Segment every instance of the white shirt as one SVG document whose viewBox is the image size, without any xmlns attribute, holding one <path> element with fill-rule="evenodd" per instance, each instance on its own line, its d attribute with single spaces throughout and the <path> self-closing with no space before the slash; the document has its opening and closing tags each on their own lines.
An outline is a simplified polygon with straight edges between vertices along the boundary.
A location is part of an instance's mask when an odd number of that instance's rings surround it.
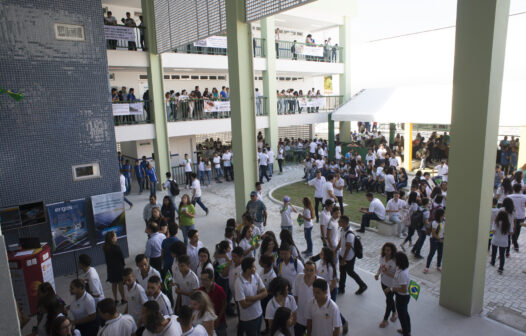
<svg viewBox="0 0 526 336">
<path fill-rule="evenodd" d="M 187 248 L 187 255 L 189 256 L 190 260 L 190 268 L 195 272 L 197 271 L 197 267 L 199 263 L 199 259 L 198 252 L 202 247 L 204 247 L 203 243 L 199 240 L 197 246 L 194 246 L 190 243 L 188 243 Z"/>
<path fill-rule="evenodd" d="M 526 195 L 517 193 L 516 193 L 506 196 L 509 198 L 513 201 L 515 209 L 515 214 L 517 219 L 523 219 L 526 217 L 525 213 L 526 201 Z M 510 224 L 514 225 L 514 222 Z"/>
<path fill-rule="evenodd" d="M 306 316 L 308 320 L 312 320 L 312 335 L 321 336 L 332 336 L 334 329 L 342 326 L 342 324 L 340 316 L 340 312 L 337 305 L 327 296 L 327 301 L 320 307 L 317 302 L 314 298 L 309 302 L 306 312 Z"/>
<path fill-rule="evenodd" d="M 443 166 L 441 165 L 436 166 L 435 168 L 437 171 L 437 176 L 441 176 L 443 181 L 447 182 L 448 180 L 448 167 L 445 163 Z"/>
<path fill-rule="evenodd" d="M 205 165 L 204 161 L 200 161 L 198 165 L 198 170 L 201 171 L 205 171 Z"/>
<path fill-rule="evenodd" d="M 185 171 L 186 172 L 192 172 L 192 165 L 191 167 L 192 160 L 190 159 L 184 159 Z"/>
<path fill-rule="evenodd" d="M 199 282 L 199 287 L 203 286 L 202 285 L 201 280 L 201 276 L 203 269 L 201 263 L 199 263 L 196 274 Z M 205 269 L 210 269 L 214 274 L 214 268 L 212 264 L 211 263 L 207 263 L 207 264 L 205 267 Z"/>
<path fill-rule="evenodd" d="M 367 154 L 366 157 L 366 164 L 370 163 L 368 162 L 371 161 L 372 161 L 372 165 L 374 166 L 376 157 L 374 154 Z"/>
<path fill-rule="evenodd" d="M 156 233 L 151 234 L 147 241 L 145 249 L 145 255 L 149 258 L 156 258 L 161 257 L 162 245 L 162 243 L 166 237 L 164 234 L 158 232 L 154 232 Z"/>
<path fill-rule="evenodd" d="M 229 274 L 228 276 L 229 282 L 229 286 L 232 293 L 235 293 L 235 284 L 237 279 L 242 272 L 242 268 L 240 263 L 237 267 L 233 262 L 229 270 Z"/>
<path fill-rule="evenodd" d="M 98 274 L 95 268 L 91 267 L 90 267 L 87 272 L 80 276 L 80 278 L 85 279 L 87 280 L 90 292 L 90 293 L 93 297 L 94 298 L 96 303 L 97 303 L 105 298 L 104 293 L 100 279 Z"/>
<path fill-rule="evenodd" d="M 379 199 L 375 198 L 374 197 L 370 204 L 369 208 L 369 212 L 371 213 L 375 213 L 380 219 L 380 220 L 384 220 L 385 218 L 385 208 L 381 201 Z"/>
<path fill-rule="evenodd" d="M 195 190 L 195 196 L 193 197 L 201 197 L 201 188 L 199 178 L 198 180 L 197 178 L 192 181 L 192 189 Z"/>
<path fill-rule="evenodd" d="M 303 273 L 296 276 L 292 290 L 292 295 L 297 299 L 296 301 L 298 308 L 296 312 L 296 317 L 297 323 L 303 326 L 307 326 L 307 320 L 306 313 L 308 304 L 313 298 L 313 289 L 312 285 L 308 287 L 305 282 Z M 322 279 L 320 276 L 316 276 L 317 279 Z M 327 288 L 327 293 L 329 296 L 329 288 Z"/>
<path fill-rule="evenodd" d="M 170 321 L 160 333 L 153 333 L 145 329 L 143 333 L 143 336 L 182 336 L 183 334 L 182 329 L 178 321 L 177 322 L 177 317 L 176 315 L 173 315 L 169 316 L 164 316 L 165 319 L 169 317 Z"/>
<path fill-rule="evenodd" d="M 292 212 L 292 207 L 289 205 L 283 205 L 280 207 L 281 221 L 281 227 L 291 227 L 293 226 L 291 214 Z"/>
<path fill-rule="evenodd" d="M 148 300 L 147 296 L 143 287 L 135 282 L 134 283 L 131 289 L 128 289 L 128 285 L 124 285 L 124 289 L 125 295 L 128 301 L 127 306 L 127 311 L 138 323 L 141 319 L 142 306 Z"/>
<path fill-rule="evenodd" d="M 208 334 L 206 330 L 202 325 L 199 324 L 194 326 L 191 329 L 183 333 L 183 336 L 208 336 Z"/>
<path fill-rule="evenodd" d="M 174 275 L 174 283 L 177 287 L 186 292 L 192 292 L 199 287 L 199 280 L 196 274 L 192 270 L 188 270 L 190 271 L 185 275 L 180 272 Z M 190 300 L 189 296 L 182 295 L 182 305 L 190 305 Z"/>
<path fill-rule="evenodd" d="M 304 220 L 303 226 L 307 229 L 313 227 L 312 216 L 312 215 L 309 209 L 308 208 L 304 208 L 303 213 L 303 218 L 310 218 L 310 220 Z"/>
<path fill-rule="evenodd" d="M 331 218 L 331 216 L 330 212 L 325 209 L 324 208 L 321 212 L 320 217 L 320 225 L 321 231 L 326 238 L 326 236 L 327 226 Z"/>
<path fill-rule="evenodd" d="M 396 265 L 393 257 L 391 260 L 386 261 L 384 257 L 380 257 L 380 268 L 382 269 L 381 276 L 381 283 L 388 287 L 393 287 L 394 285 L 394 275 L 396 271 Z M 393 276 L 389 276 L 384 273 L 384 271 L 387 271 L 393 274 Z"/>
<path fill-rule="evenodd" d="M 445 222 L 444 220 L 441 224 L 440 222 L 440 228 L 438 234 L 439 238 L 442 239 L 444 238 L 445 226 Z M 431 224 L 432 226 L 432 230 L 436 233 L 438 226 L 439 228 L 439 224 L 437 221 L 433 221 Z"/>
<path fill-rule="evenodd" d="M 231 162 L 230 161 L 232 157 L 232 153 L 228 152 L 230 153 L 224 153 L 222 156 L 223 163 L 225 167 L 229 167 L 231 166 Z"/>
<path fill-rule="evenodd" d="M 329 199 L 333 200 L 329 193 L 330 192 L 334 194 L 334 187 L 332 183 L 327 181 L 323 186 L 322 199 L 323 205 L 327 199 Z"/>
<path fill-rule="evenodd" d="M 335 156 L 336 160 L 340 160 L 342 156 L 341 154 L 342 150 L 340 145 L 339 145 L 335 147 Z"/>
<path fill-rule="evenodd" d="M 257 295 L 258 291 L 265 287 L 261 279 L 258 274 L 251 275 L 250 281 L 246 280 L 242 275 L 238 277 L 235 283 L 235 300 L 239 302 L 244 300 L 248 296 L 253 296 Z M 263 314 L 262 310 L 261 303 L 262 302 L 258 301 L 246 308 L 242 308 L 239 304 L 239 309 L 240 313 L 239 317 L 241 321 L 249 321 L 257 318 Z"/>
<path fill-rule="evenodd" d="M 296 258 L 296 263 L 294 263 L 294 259 L 292 256 L 286 265 L 284 261 L 280 262 L 276 261 L 277 275 L 278 275 L 288 280 L 293 288 L 297 274 L 302 273 L 304 268 L 303 264 L 300 260 Z"/>
<path fill-rule="evenodd" d="M 491 226 L 491 231 L 495 231 L 492 239 L 491 242 L 492 245 L 500 247 L 508 247 L 508 238 L 514 231 L 514 226 L 511 221 L 510 224 L 510 228 L 508 233 L 507 234 L 503 234 L 501 229 L 496 225 L 494 221 L 492 221 Z M 502 210 L 496 209 L 495 209 L 497 213 Z M 492 211 L 494 210 L 493 208 Z M 496 218 L 496 213 L 495 216 Z M 508 216 L 511 217 L 513 216 Z"/>
<path fill-rule="evenodd" d="M 332 217 L 328 223 L 327 232 L 327 239 L 330 243 L 331 247 L 336 248 L 339 239 L 338 226 L 338 220 L 333 218 Z"/>
<path fill-rule="evenodd" d="M 398 199 L 398 201 L 394 201 L 396 200 L 393 198 L 388 201 L 385 209 L 388 210 L 393 211 L 397 211 L 395 212 L 389 212 L 390 216 L 392 214 L 394 214 L 400 211 L 406 206 L 406 202 L 404 200 Z"/>
<path fill-rule="evenodd" d="M 124 176 L 125 175 L 120 174 L 120 180 L 121 192 L 125 193 L 127 189 L 126 188 L 126 180 Z"/>
<path fill-rule="evenodd" d="M 262 166 L 267 166 L 268 160 L 269 159 L 268 155 L 264 153 L 260 153 L 258 156 L 259 160 L 259 165 Z"/>
<path fill-rule="evenodd" d="M 270 164 L 274 163 L 274 154 L 272 150 L 268 150 L 270 151 L 267 151 L 268 159 L 268 163 Z"/>
<path fill-rule="evenodd" d="M 267 290 L 269 289 L 269 285 L 272 279 L 273 279 L 277 276 L 275 272 L 273 266 L 268 273 L 264 273 L 264 270 L 261 271 L 260 276 Z"/>
<path fill-rule="evenodd" d="M 406 291 L 405 293 L 399 292 L 397 292 L 398 294 L 403 295 L 409 295 L 409 292 L 408 294 L 410 280 L 409 273 L 409 268 L 408 268 L 404 270 L 397 269 L 394 279 L 394 283 L 393 287 L 397 287 L 398 288 L 402 286 L 402 285 L 406 285 Z"/>
<path fill-rule="evenodd" d="M 110 320 L 106 321 L 104 326 L 98 332 L 97 336 L 128 336 L 135 332 L 137 328 L 135 321 L 133 317 L 127 314 L 119 314 L 117 318 Z"/>
<path fill-rule="evenodd" d="M 340 245 L 339 254 L 342 258 L 345 256 L 345 252 L 347 245 L 347 243 L 349 243 L 351 247 L 349 251 L 345 260 L 348 261 L 352 260 L 355 256 L 354 248 L 354 244 L 355 236 L 353 232 L 349 230 L 342 232 Z"/>
<path fill-rule="evenodd" d="M 160 291 L 158 295 L 154 297 L 155 296 L 151 296 L 150 295 L 149 300 L 156 301 L 158 304 L 160 309 L 159 310 L 162 315 L 172 315 L 173 313 L 170 300 L 168 298 L 165 294 Z"/>
<path fill-rule="evenodd" d="M 323 167 L 325 163 L 325 161 L 321 159 L 317 160 L 315 162 L 317 169 L 321 170 Z M 324 178 L 323 176 L 322 178 Z"/>
<path fill-rule="evenodd" d="M 316 142 L 311 142 L 309 145 L 309 152 L 311 153 L 315 153 L 316 151 L 317 146 Z"/>
<path fill-rule="evenodd" d="M 390 157 L 389 160 L 389 165 L 392 166 L 397 167 L 399 166 L 399 162 L 397 158 L 395 157 Z"/>
<path fill-rule="evenodd" d="M 326 280 L 329 286 L 333 280 L 338 279 L 337 275 L 334 274 L 334 268 L 329 264 L 323 265 L 322 261 L 320 260 L 317 264 L 316 270 L 317 269 L 318 276 Z"/>
<path fill-rule="evenodd" d="M 216 168 L 220 168 L 221 166 L 221 158 L 219 156 L 215 156 L 214 158 L 213 156 L 213 161 L 215 169 Z"/>
<path fill-rule="evenodd" d="M 283 148 L 280 147 L 278 150 L 277 159 L 280 160 L 280 159 L 283 160 L 284 158 L 284 152 Z"/>
<path fill-rule="evenodd" d="M 77 320 L 83 318 L 96 313 L 96 304 L 94 299 L 86 290 L 83 295 L 79 299 L 75 299 L 70 305 L 70 311 L 76 321 Z"/>
<path fill-rule="evenodd" d="M 149 278 L 155 275 L 159 277 L 160 279 L 160 273 L 152 267 L 150 266 L 147 274 L 146 277 L 143 278 L 139 269 L 136 269 L 135 272 L 135 278 L 137 282 L 143 289 L 148 287 L 147 286 Z"/>
<path fill-rule="evenodd" d="M 270 320 L 274 320 L 275 313 L 278 308 L 283 307 L 289 308 L 293 314 L 297 309 L 297 305 L 295 300 L 293 296 L 289 294 L 286 298 L 283 306 L 281 306 L 279 302 L 278 303 L 274 296 L 268 303 L 266 307 L 265 318 L 265 319 Z M 290 328 L 291 335 L 294 335 L 294 329 L 292 325 Z"/>
<path fill-rule="evenodd" d="M 314 198 L 323 198 L 323 187 L 326 182 L 326 181 L 325 177 L 322 176 L 318 179 L 317 177 L 313 179 L 311 179 L 308 183 L 309 186 L 314 186 L 315 190 Z"/>
<path fill-rule="evenodd" d="M 251 248 L 250 240 L 246 238 L 243 238 L 239 243 L 239 247 L 240 247 L 244 250 L 242 251 L 246 251 Z M 246 255 L 245 258 L 248 257 L 255 257 L 255 250 L 252 250 L 252 252 Z"/>
<path fill-rule="evenodd" d="M 395 180 L 393 175 L 391 174 L 387 174 L 385 177 L 385 191 L 388 192 L 394 192 L 395 190 Z"/>
<path fill-rule="evenodd" d="M 385 148 L 379 148 L 377 151 L 377 155 L 379 159 L 383 159 L 385 158 L 386 150 Z"/>
<path fill-rule="evenodd" d="M 342 187 L 342 189 L 333 188 L 334 195 L 337 197 L 343 197 L 343 187 L 345 186 L 345 182 L 344 182 L 343 178 L 340 177 L 339 179 L 334 182 L 334 187 Z"/>
</svg>

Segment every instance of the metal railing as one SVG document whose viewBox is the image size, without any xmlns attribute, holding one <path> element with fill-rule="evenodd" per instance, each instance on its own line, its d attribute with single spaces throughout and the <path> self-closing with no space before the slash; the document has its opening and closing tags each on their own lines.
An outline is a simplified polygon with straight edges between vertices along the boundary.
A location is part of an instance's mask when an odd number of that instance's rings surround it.
<svg viewBox="0 0 526 336">
<path fill-rule="evenodd" d="M 221 99 L 192 99 L 188 98 L 186 99 L 165 101 L 166 107 L 167 121 L 172 122 L 180 121 L 199 120 L 215 119 L 230 118 L 230 111 L 229 100 Z M 266 97 L 255 97 L 256 116 L 264 115 L 266 99 Z"/>
<path fill-rule="evenodd" d="M 140 124 L 151 123 L 153 122 L 151 117 L 150 110 L 150 102 L 146 100 L 135 100 L 133 101 L 128 101 L 114 102 L 111 104 L 123 104 L 138 103 L 142 103 L 142 113 L 138 114 L 117 116 L 114 116 L 114 122 L 116 126 L 123 125 Z"/>
<path fill-rule="evenodd" d="M 137 27 L 127 27 L 129 29 L 134 31 L 135 37 L 135 41 L 121 40 L 114 40 L 106 39 L 106 46 L 108 50 L 114 50 L 118 49 L 120 50 L 124 49 L 138 51 L 136 50 L 145 51 L 146 47 L 144 37 L 144 29 Z M 126 27 L 125 25 L 116 25 L 122 27 Z"/>
<path fill-rule="evenodd" d="M 343 102 L 343 96 L 289 96 L 278 96 L 277 109 L 279 115 L 288 114 L 314 113 L 321 112 L 332 111 L 339 107 Z"/>
<path fill-rule="evenodd" d="M 216 55 L 227 56 L 227 49 L 225 48 L 209 47 L 197 46 L 192 43 L 184 46 L 178 47 L 174 49 L 174 52 L 179 53 L 197 54 L 210 55 Z M 264 50 L 262 46 L 264 39 L 257 38 L 253 38 L 253 51 L 254 57 L 265 57 Z"/>
<path fill-rule="evenodd" d="M 287 59 L 307 61 L 333 63 L 342 63 L 342 57 L 341 57 L 343 48 L 337 45 L 310 44 L 299 42 L 275 40 L 276 56 L 279 59 Z"/>
</svg>

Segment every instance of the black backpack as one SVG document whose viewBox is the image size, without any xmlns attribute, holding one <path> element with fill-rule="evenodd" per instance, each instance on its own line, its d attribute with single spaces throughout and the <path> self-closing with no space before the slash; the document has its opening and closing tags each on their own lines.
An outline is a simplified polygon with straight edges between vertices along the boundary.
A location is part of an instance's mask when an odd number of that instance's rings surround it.
<svg viewBox="0 0 526 336">
<path fill-rule="evenodd" d="M 424 224 L 424 212 L 419 208 L 418 210 L 414 212 L 411 216 L 411 220 L 410 224 L 412 228 L 414 228 L 418 230 L 420 230 L 423 228 Z"/>
<path fill-rule="evenodd" d="M 174 196 L 175 196 L 179 195 L 180 191 L 178 184 L 174 181 L 176 180 L 171 179 L 170 181 L 169 179 L 170 187 L 170 193 Z"/>
<path fill-rule="evenodd" d="M 359 259 L 362 259 L 363 257 L 363 246 L 361 242 L 361 238 L 355 234 L 355 233 L 350 230 L 348 230 L 345 234 L 345 238 L 347 238 L 347 235 L 351 233 L 355 236 L 353 249 L 356 257 Z"/>
</svg>

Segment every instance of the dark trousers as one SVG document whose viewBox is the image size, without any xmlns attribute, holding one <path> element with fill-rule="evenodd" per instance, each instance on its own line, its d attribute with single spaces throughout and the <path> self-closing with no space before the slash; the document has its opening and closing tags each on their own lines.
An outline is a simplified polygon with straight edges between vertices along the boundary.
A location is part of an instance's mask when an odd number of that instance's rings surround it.
<svg viewBox="0 0 526 336">
<path fill-rule="evenodd" d="M 192 179 L 191 174 L 193 172 L 185 172 L 185 177 L 186 179 L 185 184 L 189 187 L 190 187 L 192 183 Z"/>
<path fill-rule="evenodd" d="M 363 231 L 365 230 L 365 227 L 369 227 L 370 225 L 370 220 L 380 220 L 380 218 L 374 213 L 366 213 L 362 215 L 362 219 L 361 226 L 360 230 Z"/>
<path fill-rule="evenodd" d="M 343 200 L 343 196 L 335 196 L 337 197 L 340 208 L 340 211 L 341 215 L 344 215 Z"/>
<path fill-rule="evenodd" d="M 421 255 L 421 249 L 424 243 L 425 243 L 426 237 L 427 236 L 425 231 L 421 230 L 417 230 L 418 235 L 418 239 L 413 248 L 412 251 L 415 255 Z"/>
<path fill-rule="evenodd" d="M 415 227 L 410 225 L 408 228 L 408 234 L 403 243 L 409 242 L 412 243 L 412 238 L 415 232 Z"/>
<path fill-rule="evenodd" d="M 162 272 L 162 257 L 151 257 L 150 260 L 150 265 L 157 270 L 157 271 Z"/>
<path fill-rule="evenodd" d="M 514 231 L 512 236 L 512 240 L 514 248 L 517 249 L 519 248 L 518 241 L 518 239 L 520 235 L 521 229 L 521 225 L 524 220 L 524 218 L 522 219 L 515 219 L 514 227 Z"/>
<path fill-rule="evenodd" d="M 279 171 L 281 174 L 283 171 L 283 159 L 278 159 Z"/>
<path fill-rule="evenodd" d="M 438 252 L 437 257 L 437 267 L 441 267 L 442 258 L 443 252 L 443 242 L 440 242 L 439 240 L 432 237 L 430 240 L 430 251 L 427 258 L 426 268 L 429 268 L 432 260 L 434 256 L 435 252 Z"/>
<path fill-rule="evenodd" d="M 395 295 L 396 299 L 395 304 L 398 315 L 402 329 L 402 336 L 408 336 L 411 334 L 411 330 L 410 317 L 408 313 L 408 304 L 410 299 L 410 295 L 401 295 L 397 293 Z"/>
<path fill-rule="evenodd" d="M 201 207 L 203 211 L 207 212 L 208 210 L 208 208 L 202 203 L 201 198 L 202 197 L 194 197 L 193 201 L 192 199 L 192 204 L 195 206 L 196 203 Z"/>
<path fill-rule="evenodd" d="M 384 321 L 387 321 L 391 313 L 395 313 L 396 311 L 394 299 L 394 292 L 390 291 L 388 293 L 384 293 L 386 297 L 386 308 L 384 316 Z M 382 290 L 386 290 L 384 289 L 389 288 L 382 283 L 381 283 Z"/>
<path fill-rule="evenodd" d="M 348 275 L 355 280 L 355 281 L 359 286 L 361 288 L 366 286 L 366 285 L 362 280 L 358 274 L 354 271 L 354 267 L 356 259 L 356 257 L 349 261 L 346 261 L 345 265 L 342 265 L 342 258 L 340 258 L 340 262 L 339 266 L 340 274 L 339 287 L 340 291 L 345 289 L 346 277 Z"/>
<path fill-rule="evenodd" d="M 304 234 L 307 245 L 307 251 L 310 253 L 314 252 L 313 251 L 312 232 L 313 227 L 309 227 L 311 228 L 304 228 Z"/>
<path fill-rule="evenodd" d="M 249 321 L 240 321 L 239 326 L 240 331 L 240 335 L 255 336 L 259 336 L 260 334 L 261 324 L 262 320 L 262 316 L 261 316 L 257 318 Z"/>
<path fill-rule="evenodd" d="M 321 204 L 323 209 L 323 202 L 322 204 L 323 199 L 321 198 L 315 197 L 315 213 L 317 223 L 319 220 L 319 205 Z"/>
<path fill-rule="evenodd" d="M 386 192 L 386 203 L 391 199 L 394 197 L 394 192 Z"/>
<path fill-rule="evenodd" d="M 137 50 L 136 43 L 137 42 L 128 41 L 128 50 L 132 50 L 135 51 Z"/>
<path fill-rule="evenodd" d="M 499 254 L 499 270 L 503 270 L 503 269 L 505 262 L 505 255 L 506 247 L 498 247 L 494 245 L 492 245 L 491 265 L 494 265 L 496 260 L 497 250 L 498 248 Z"/>
<path fill-rule="evenodd" d="M 143 191 L 144 184 L 143 183 L 144 178 L 140 177 L 136 179 L 138 180 L 137 181 L 139 185 L 139 193 L 142 193 Z"/>
<path fill-rule="evenodd" d="M 304 336 L 306 334 L 307 328 L 307 327 L 302 325 L 298 323 L 297 322 L 294 326 L 294 332 L 295 336 Z"/>
<path fill-rule="evenodd" d="M 233 180 L 233 170 L 231 166 L 225 166 L 224 169 L 224 174 L 226 181 Z"/>
<path fill-rule="evenodd" d="M 270 179 L 267 173 L 267 165 L 260 165 L 259 168 L 259 182 L 263 182 L 263 178 L 264 176 L 267 180 L 267 182 L 271 180 Z"/>
<path fill-rule="evenodd" d="M 81 324 L 75 326 L 81 333 L 81 335 L 94 336 L 96 336 L 98 332 L 99 328 L 99 322 L 96 318 L 95 320 L 87 323 Z"/>
</svg>

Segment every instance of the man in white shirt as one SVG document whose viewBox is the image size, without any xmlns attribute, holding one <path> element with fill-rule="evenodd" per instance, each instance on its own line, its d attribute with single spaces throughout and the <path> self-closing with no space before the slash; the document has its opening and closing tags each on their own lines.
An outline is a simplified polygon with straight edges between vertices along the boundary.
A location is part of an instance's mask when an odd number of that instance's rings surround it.
<svg viewBox="0 0 526 336">
<path fill-rule="evenodd" d="M 370 202 L 369 208 L 361 208 L 359 211 L 363 213 L 362 217 L 361 228 L 357 231 L 363 233 L 365 232 L 365 227 L 369 227 L 370 223 L 370 220 L 378 220 L 382 221 L 385 220 L 385 208 L 381 201 L 374 197 L 372 193 L 368 192 L 366 195 L 367 200 Z"/>
<path fill-rule="evenodd" d="M 91 257 L 85 254 L 81 254 L 79 257 L 79 266 L 84 273 L 79 276 L 88 286 L 89 292 L 94 299 L 96 303 L 99 302 L 105 298 L 100 278 L 97 272 L 91 265 Z"/>
<path fill-rule="evenodd" d="M 327 228 L 331 219 L 331 213 L 333 208 L 334 202 L 330 199 L 323 204 L 323 208 L 321 213 L 320 216 L 320 231 L 322 242 L 324 247 L 328 246 L 327 237 Z"/>
<path fill-rule="evenodd" d="M 400 211 L 406 207 L 406 203 L 404 200 L 400 200 L 400 195 L 398 191 L 395 191 L 393 195 L 395 196 L 387 202 L 386 206 L 386 210 L 385 210 L 388 215 L 389 221 L 393 222 L 393 223 L 397 224 L 398 228 L 398 232 L 401 238 L 403 238 L 403 225 Z"/>
<path fill-rule="evenodd" d="M 342 152 L 341 143 L 339 142 L 338 141 L 335 147 L 335 158 L 337 161 L 341 160 L 342 156 Z"/>
<path fill-rule="evenodd" d="M 126 196 L 127 187 L 126 186 L 126 179 L 121 169 L 120 176 L 120 181 L 121 191 L 123 194 L 123 199 L 130 207 L 131 210 L 133 206 L 133 203 L 128 200 Z"/>
<path fill-rule="evenodd" d="M 183 332 L 183 336 L 208 336 L 207 330 L 203 326 L 202 324 L 197 324 L 196 321 L 193 321 L 194 317 L 193 316 L 193 310 L 188 306 L 182 306 L 177 319 L 181 326 Z M 214 331 L 214 335 L 216 334 Z M 226 335 L 226 328 L 225 333 Z"/>
<path fill-rule="evenodd" d="M 162 233 L 158 232 L 160 228 L 156 222 L 150 221 L 147 226 L 146 231 L 149 237 L 147 241 L 144 253 L 149 260 L 150 265 L 157 270 L 160 271 L 162 270 L 162 243 L 166 236 Z"/>
<path fill-rule="evenodd" d="M 275 155 L 274 154 L 271 147 L 267 147 L 268 163 L 269 177 L 272 177 L 273 175 L 273 168 Z"/>
<path fill-rule="evenodd" d="M 195 290 L 199 288 L 199 279 L 195 273 L 190 268 L 190 257 L 182 255 L 178 259 L 178 265 L 179 271 L 174 276 L 174 283 L 176 287 L 175 291 L 178 296 L 177 300 L 181 302 L 181 305 L 190 305 L 190 296 Z"/>
<path fill-rule="evenodd" d="M 334 194 L 334 185 L 333 187 L 334 179 L 334 175 L 330 173 L 327 177 L 327 180 L 323 186 L 322 193 L 322 200 L 323 204 L 327 199 L 330 199 L 334 201 L 334 202 L 338 202 L 338 200 Z"/>
<path fill-rule="evenodd" d="M 146 292 L 148 296 L 149 300 L 156 301 L 159 305 L 160 312 L 164 315 L 172 315 L 173 313 L 170 300 L 168 298 L 161 290 L 161 281 L 160 277 L 156 276 L 152 276 L 148 281 L 147 289 Z"/>
<path fill-rule="evenodd" d="M 307 326 L 307 336 L 340 335 L 340 329 L 342 326 L 339 309 L 335 302 L 331 300 L 327 294 L 328 282 L 324 279 L 316 279 L 313 284 L 313 292 L 314 298 L 309 302 L 306 310 Z"/>
<path fill-rule="evenodd" d="M 256 272 L 255 259 L 251 257 L 249 257 L 242 260 L 242 274 L 236 279 L 235 286 L 235 299 L 239 304 L 239 329 L 241 336 L 245 331 L 248 335 L 257 334 L 254 330 L 260 330 L 261 326 L 263 313 L 261 304 L 261 300 L 267 297 L 267 291 L 260 277 Z"/>
<path fill-rule="evenodd" d="M 267 173 L 269 156 L 267 155 L 267 151 L 264 147 L 261 152 L 260 152 L 258 156 L 259 174 L 259 182 L 263 182 L 263 177 L 267 178 L 267 182 L 271 181 Z"/>
<path fill-rule="evenodd" d="M 185 153 L 183 163 L 182 161 L 181 165 L 184 166 L 186 179 L 186 184 L 185 188 L 189 188 L 191 184 L 191 179 L 190 175 L 192 172 L 192 161 L 189 157 L 187 153 L 186 155 Z"/>
<path fill-rule="evenodd" d="M 437 176 L 432 180 L 436 183 L 434 184 L 438 184 L 436 180 L 436 179 L 440 179 L 443 181 L 447 182 L 448 180 L 448 165 L 446 164 L 446 160 L 442 160 L 440 164 L 433 168 L 437 171 Z"/>
<path fill-rule="evenodd" d="M 526 202 L 526 195 L 521 193 L 522 185 L 519 183 L 517 183 L 512 186 L 514 193 L 507 196 L 509 198 L 513 201 L 515 209 L 515 223 L 509 223 L 514 225 L 513 233 L 512 238 L 514 249 L 517 253 L 519 250 L 518 239 L 520 234 L 521 228 L 526 216 L 525 212 Z"/>
<path fill-rule="evenodd" d="M 233 156 L 229 149 L 227 148 L 221 159 L 223 163 L 225 179 L 226 181 L 230 181 L 234 179 L 233 174 L 233 169 L 231 159 L 232 161 L 232 156 Z"/>
<path fill-rule="evenodd" d="M 173 335 L 178 336 L 182 336 L 183 334 L 182 329 L 178 321 L 176 315 L 165 316 L 162 314 L 158 303 L 154 301 L 149 301 L 144 304 L 143 309 L 143 315 L 148 317 L 145 325 L 145 329 L 142 336 L 156 336 L 160 335 L 171 336 Z"/>
<path fill-rule="evenodd" d="M 192 197 L 191 201 L 194 206 L 195 206 L 196 202 L 208 216 L 209 211 L 208 209 L 201 200 L 201 195 L 202 195 L 200 182 L 196 174 L 192 172 L 190 175 L 192 180 L 192 185 L 191 183 L 192 191 Z"/>
<path fill-rule="evenodd" d="M 331 218 L 328 223 L 327 227 L 327 231 L 326 234 L 328 247 L 335 252 L 335 255 L 337 253 L 337 249 L 339 238 L 338 230 L 339 226 L 338 223 L 340 216 L 340 212 L 339 208 L 335 207 L 331 209 Z"/>
<path fill-rule="evenodd" d="M 133 334 L 137 329 L 135 321 L 133 317 L 127 314 L 122 315 L 118 313 L 116 308 L 115 301 L 112 299 L 108 298 L 101 301 L 97 304 L 97 311 L 99 315 L 105 322 L 104 326 L 98 331 L 98 336 L 127 336 Z"/>
<path fill-rule="evenodd" d="M 223 172 L 221 168 L 221 156 L 220 158 L 217 152 L 214 152 L 214 155 L 212 160 L 214 165 L 215 177 L 217 183 L 222 183 L 222 181 L 220 179 L 221 176 L 223 176 Z"/>
<path fill-rule="evenodd" d="M 377 157 L 380 162 L 385 162 L 385 155 L 387 151 L 386 150 L 383 144 L 381 144 L 378 149 L 376 155 L 377 153 Z"/>
<path fill-rule="evenodd" d="M 314 186 L 315 190 L 314 194 L 315 202 L 315 208 L 316 222 L 319 222 L 319 204 L 323 204 L 323 186 L 325 185 L 326 181 L 325 177 L 323 177 L 320 170 L 316 170 L 316 177 L 308 182 L 309 187 L 310 186 Z"/>
<path fill-rule="evenodd" d="M 135 278 L 137 282 L 143 288 L 146 290 L 149 278 L 153 276 L 157 276 L 160 277 L 160 273 L 152 267 L 151 267 L 147 258 L 145 254 L 138 254 L 135 258 L 137 269 L 135 274 Z"/>
<path fill-rule="evenodd" d="M 338 252 L 340 275 L 338 293 L 344 293 L 345 291 L 346 276 L 348 275 L 359 285 L 359 289 L 355 292 L 356 296 L 362 294 L 367 288 L 367 286 L 360 277 L 354 270 L 356 258 L 355 247 L 355 234 L 350 230 L 349 219 L 347 216 L 340 216 L 339 225 L 342 230 L 341 237 L 338 246 L 339 254 Z"/>
<path fill-rule="evenodd" d="M 133 272 L 132 268 L 125 268 L 123 272 L 124 292 L 128 302 L 125 310 L 125 314 L 130 314 L 134 319 L 137 325 L 141 326 L 141 317 L 142 305 L 148 300 L 147 296 L 143 287 L 136 282 Z"/>
<path fill-rule="evenodd" d="M 314 140 L 312 140 L 309 144 L 309 151 L 311 155 L 311 156 L 315 154 L 316 153 L 317 145 L 316 141 Z"/>
<path fill-rule="evenodd" d="M 372 149 L 369 149 L 367 154 L 366 157 L 366 164 L 369 164 L 367 163 L 372 162 L 372 166 L 374 167 L 376 158 L 376 155 L 374 154 Z"/>
<path fill-rule="evenodd" d="M 345 186 L 345 182 L 343 178 L 341 176 L 341 172 L 337 170 L 335 174 L 334 183 L 333 181 L 334 190 L 334 194 L 338 201 L 340 208 L 340 212 L 342 216 L 344 214 L 343 201 L 343 191 Z"/>
<path fill-rule="evenodd" d="M 187 255 L 189 256 L 190 260 L 190 268 L 195 272 L 197 272 L 197 268 L 199 263 L 199 258 L 198 254 L 200 249 L 205 246 L 203 244 L 199 239 L 199 233 L 196 229 L 192 229 L 187 232 L 189 233 L 188 234 L 189 242 L 187 246 Z"/>
<path fill-rule="evenodd" d="M 387 170 L 387 175 L 384 176 L 384 181 L 385 187 L 384 185 L 386 196 L 386 200 L 388 201 L 393 198 L 394 193 L 396 190 L 396 184 L 393 173 L 394 167 L 389 167 Z"/>
</svg>

